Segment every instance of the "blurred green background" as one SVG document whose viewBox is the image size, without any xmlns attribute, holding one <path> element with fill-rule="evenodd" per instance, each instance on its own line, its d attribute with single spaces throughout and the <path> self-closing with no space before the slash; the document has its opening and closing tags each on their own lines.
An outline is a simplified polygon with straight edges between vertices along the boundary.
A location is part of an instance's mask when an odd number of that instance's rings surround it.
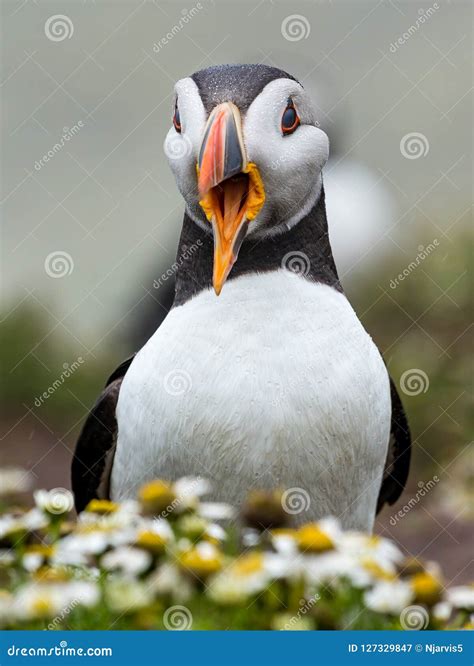
<svg viewBox="0 0 474 666">
<path fill-rule="evenodd" d="M 173 82 L 202 67 L 225 62 L 265 62 L 291 71 L 311 92 L 330 140 L 332 157 L 324 172 L 331 240 L 344 289 L 364 325 L 379 346 L 398 387 L 403 373 L 421 371 L 422 387 L 401 392 L 414 438 L 412 472 L 402 500 L 378 517 L 375 530 L 396 540 L 410 554 L 440 561 L 451 584 L 472 578 L 473 438 L 471 326 L 472 322 L 472 119 L 471 2 L 204 2 L 189 4 L 144 1 L 35 2 L 3 1 L 2 137 L 3 263 L 1 463 L 31 468 L 37 486 L 68 487 L 70 458 L 81 423 L 106 379 L 121 360 L 141 346 L 166 312 L 172 296 L 169 283 L 157 290 L 152 285 L 173 261 L 183 208 L 161 148 L 170 120 Z M 49 16 L 68 15 L 73 34 L 59 41 L 49 40 L 44 29 Z M 34 166 L 80 120 L 83 126 L 49 162 Z M 52 276 L 51 254 L 61 252 L 64 277 Z M 284 27 L 293 16 L 302 32 L 289 39 Z M 157 52 L 154 45 L 171 31 L 173 38 Z M 436 476 L 428 493 L 419 493 Z M 427 247 L 434 249 L 417 261 Z"/>
</svg>

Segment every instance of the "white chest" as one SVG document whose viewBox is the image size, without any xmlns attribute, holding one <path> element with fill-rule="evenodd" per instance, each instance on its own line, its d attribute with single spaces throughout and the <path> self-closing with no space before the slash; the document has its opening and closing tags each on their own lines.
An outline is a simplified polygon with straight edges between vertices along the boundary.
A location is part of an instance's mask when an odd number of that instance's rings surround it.
<svg viewBox="0 0 474 666">
<path fill-rule="evenodd" d="M 132 497 L 143 482 L 155 477 L 172 479 L 186 475 L 200 475 L 212 479 L 217 499 L 239 503 L 251 487 L 301 488 L 310 496 L 310 507 L 299 519 L 306 520 L 328 514 L 339 515 L 344 525 L 370 529 L 387 450 L 391 413 L 388 376 L 380 354 L 344 296 L 328 286 L 315 284 L 284 270 L 240 277 L 227 283 L 220 297 L 207 290 L 172 312 L 136 357 L 123 380 L 117 408 L 118 440 L 112 476 L 112 497 L 117 498 Z"/>
</svg>

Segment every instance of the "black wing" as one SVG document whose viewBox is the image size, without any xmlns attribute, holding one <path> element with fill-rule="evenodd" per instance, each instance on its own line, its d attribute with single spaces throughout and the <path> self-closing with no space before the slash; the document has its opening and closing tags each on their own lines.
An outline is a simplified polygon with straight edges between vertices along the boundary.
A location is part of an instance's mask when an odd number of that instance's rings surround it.
<svg viewBox="0 0 474 666">
<path fill-rule="evenodd" d="M 411 436 L 405 412 L 393 380 L 390 378 L 391 401 L 392 405 L 391 428 L 389 445 L 382 483 L 377 504 L 377 513 L 381 510 L 385 503 L 392 505 L 398 500 L 405 486 L 409 471 L 411 452 Z"/>
<path fill-rule="evenodd" d="M 71 471 L 72 487 L 75 499 L 75 505 L 77 512 L 82 511 L 92 498 L 108 498 L 110 475 L 115 449 L 117 430 L 115 411 L 121 384 L 125 375 L 133 360 L 133 356 L 124 361 L 112 374 L 107 381 L 105 387 L 91 411 L 83 427 L 76 445 Z"/>
</svg>

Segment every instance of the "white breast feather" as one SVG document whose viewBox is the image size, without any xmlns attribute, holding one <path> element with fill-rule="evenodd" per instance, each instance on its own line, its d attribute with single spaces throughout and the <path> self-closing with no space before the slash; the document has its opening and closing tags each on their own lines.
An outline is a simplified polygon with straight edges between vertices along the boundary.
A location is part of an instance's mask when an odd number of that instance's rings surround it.
<svg viewBox="0 0 474 666">
<path fill-rule="evenodd" d="M 118 440 L 112 476 L 112 498 L 117 499 L 134 496 L 141 483 L 156 477 L 174 479 L 186 475 L 201 475 L 214 481 L 214 498 L 239 504 L 251 487 L 303 488 L 310 497 L 310 509 L 296 518 L 304 521 L 328 515 L 338 516 L 346 527 L 371 530 L 389 441 L 391 407 L 388 375 L 379 352 L 357 318 L 345 296 L 328 286 L 311 282 L 284 270 L 260 274 L 250 274 L 227 282 L 219 298 L 208 289 L 173 311 L 135 358 L 123 381 L 117 406 Z"/>
</svg>

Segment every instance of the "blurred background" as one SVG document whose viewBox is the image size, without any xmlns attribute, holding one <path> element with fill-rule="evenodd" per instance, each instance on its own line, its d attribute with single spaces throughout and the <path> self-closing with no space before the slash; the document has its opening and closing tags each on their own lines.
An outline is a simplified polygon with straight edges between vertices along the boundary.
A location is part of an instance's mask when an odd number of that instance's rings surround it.
<svg viewBox="0 0 474 666">
<path fill-rule="evenodd" d="M 413 433 L 413 464 L 408 486 L 397 506 L 386 508 L 376 521 L 376 531 L 397 541 L 404 550 L 420 558 L 440 560 L 449 585 L 472 579 L 473 458 L 472 359 L 470 352 L 472 313 L 471 239 L 472 185 L 472 6 L 469 1 L 403 2 L 393 0 L 285 2 L 266 0 L 186 3 L 145 0 L 2 0 L 2 221 L 3 227 L 2 370 L 1 463 L 31 469 L 35 487 L 68 487 L 70 459 L 82 421 L 108 376 L 121 360 L 141 346 L 166 314 L 174 297 L 171 279 L 153 287 L 174 260 L 184 207 L 164 158 L 162 144 L 170 123 L 173 82 L 211 64 L 257 62 L 278 66 L 294 74 L 312 94 L 331 144 L 331 159 L 325 171 L 329 229 L 343 287 L 363 323 L 380 348 L 403 399 Z"/>
</svg>

